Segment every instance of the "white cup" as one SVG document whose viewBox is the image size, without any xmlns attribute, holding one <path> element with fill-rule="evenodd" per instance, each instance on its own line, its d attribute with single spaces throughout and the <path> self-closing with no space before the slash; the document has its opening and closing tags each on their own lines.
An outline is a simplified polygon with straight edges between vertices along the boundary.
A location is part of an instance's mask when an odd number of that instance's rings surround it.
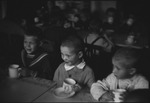
<svg viewBox="0 0 150 103">
<path fill-rule="evenodd" d="M 13 64 L 9 66 L 9 77 L 12 78 L 18 78 L 20 73 L 18 72 L 20 69 L 18 64 Z"/>
<path fill-rule="evenodd" d="M 114 98 L 114 102 L 121 102 L 123 101 L 119 98 L 122 98 L 121 94 L 125 93 L 127 91 L 124 89 L 117 89 L 113 91 L 113 93 L 115 97 Z"/>
<path fill-rule="evenodd" d="M 66 78 L 63 83 L 63 87 L 65 92 L 70 93 L 73 91 L 73 87 L 76 83 L 76 81 L 74 79 L 70 78 Z"/>
</svg>

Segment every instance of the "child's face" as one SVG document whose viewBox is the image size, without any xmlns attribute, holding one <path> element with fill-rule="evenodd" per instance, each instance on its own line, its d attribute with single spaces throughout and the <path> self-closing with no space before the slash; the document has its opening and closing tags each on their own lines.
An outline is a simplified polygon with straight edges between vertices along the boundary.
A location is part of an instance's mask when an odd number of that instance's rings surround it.
<svg viewBox="0 0 150 103">
<path fill-rule="evenodd" d="M 125 79 L 130 77 L 130 69 L 126 68 L 126 66 L 124 64 L 125 61 L 123 60 L 117 60 L 113 59 L 112 61 L 113 67 L 113 72 L 115 76 L 119 79 Z"/>
<path fill-rule="evenodd" d="M 79 63 L 81 59 L 82 55 L 81 57 L 80 53 L 76 53 L 74 52 L 74 48 L 72 48 L 65 46 L 61 46 L 60 48 L 61 52 L 61 56 L 63 60 L 68 64 L 66 65 L 71 65 L 69 66 L 74 65 L 75 65 Z"/>
<path fill-rule="evenodd" d="M 31 36 L 24 36 L 24 47 L 27 53 L 30 54 L 34 52 L 35 51 L 36 51 L 38 45 L 37 41 L 37 37 Z"/>
<path fill-rule="evenodd" d="M 127 25 L 131 26 L 133 24 L 134 20 L 131 18 L 130 18 L 126 21 Z"/>
<path fill-rule="evenodd" d="M 112 24 L 114 22 L 114 18 L 112 17 L 108 17 L 108 20 L 107 20 L 109 24 Z"/>
</svg>

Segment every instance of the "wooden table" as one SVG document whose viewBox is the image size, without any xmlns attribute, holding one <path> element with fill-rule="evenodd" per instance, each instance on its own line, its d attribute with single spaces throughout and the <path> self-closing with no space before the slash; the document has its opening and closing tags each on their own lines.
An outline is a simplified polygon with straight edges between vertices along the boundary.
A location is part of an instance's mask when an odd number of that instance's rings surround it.
<svg viewBox="0 0 150 103">
<path fill-rule="evenodd" d="M 60 98 L 54 95 L 53 92 L 54 89 L 52 89 L 48 91 L 42 95 L 34 101 L 32 102 L 98 102 L 95 100 L 94 99 L 90 93 L 89 90 L 83 90 L 77 93 L 71 97 L 67 98 Z"/>
<path fill-rule="evenodd" d="M 31 102 L 38 98 L 39 97 L 55 85 L 55 83 L 49 80 L 37 78 L 28 78 L 16 79 L 6 78 L 6 79 L 0 82 L 0 101 L 5 102 Z"/>
</svg>

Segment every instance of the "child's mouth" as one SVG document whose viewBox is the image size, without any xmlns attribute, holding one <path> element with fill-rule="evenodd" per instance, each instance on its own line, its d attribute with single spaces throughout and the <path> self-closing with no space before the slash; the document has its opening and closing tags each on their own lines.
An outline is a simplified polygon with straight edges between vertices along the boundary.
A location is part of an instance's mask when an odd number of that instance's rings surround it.
<svg viewBox="0 0 150 103">
<path fill-rule="evenodd" d="M 26 49 L 27 51 L 31 51 L 31 49 L 27 48 Z"/>
</svg>

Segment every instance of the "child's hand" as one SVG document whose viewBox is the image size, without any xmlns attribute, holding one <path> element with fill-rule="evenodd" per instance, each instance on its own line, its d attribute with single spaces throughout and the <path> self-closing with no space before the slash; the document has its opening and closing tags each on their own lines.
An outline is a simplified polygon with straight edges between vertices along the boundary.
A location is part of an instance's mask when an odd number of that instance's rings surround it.
<svg viewBox="0 0 150 103">
<path fill-rule="evenodd" d="M 21 76 L 26 76 L 27 75 L 27 71 L 26 68 L 21 68 L 20 73 Z"/>
<path fill-rule="evenodd" d="M 75 84 L 74 86 L 73 84 L 73 91 L 77 92 L 77 91 L 81 90 L 81 86 L 79 84 Z"/>
<path fill-rule="evenodd" d="M 37 72 L 31 71 L 30 70 L 30 74 L 32 77 L 36 77 L 37 76 Z"/>
<path fill-rule="evenodd" d="M 125 96 L 129 93 L 126 92 L 124 92 L 120 94 L 120 98 L 118 98 L 122 101 L 124 101 Z"/>
<path fill-rule="evenodd" d="M 109 91 L 105 92 L 100 98 L 99 101 L 104 102 L 109 101 L 113 101 L 114 95 L 112 92 L 113 91 Z"/>
<path fill-rule="evenodd" d="M 23 76 L 29 76 L 31 71 L 26 68 L 22 67 L 20 71 L 20 75 Z"/>
<path fill-rule="evenodd" d="M 77 84 L 71 86 L 69 85 L 64 86 L 64 91 L 67 93 L 71 93 L 73 91 L 77 92 L 78 91 L 82 88 Z"/>
</svg>

